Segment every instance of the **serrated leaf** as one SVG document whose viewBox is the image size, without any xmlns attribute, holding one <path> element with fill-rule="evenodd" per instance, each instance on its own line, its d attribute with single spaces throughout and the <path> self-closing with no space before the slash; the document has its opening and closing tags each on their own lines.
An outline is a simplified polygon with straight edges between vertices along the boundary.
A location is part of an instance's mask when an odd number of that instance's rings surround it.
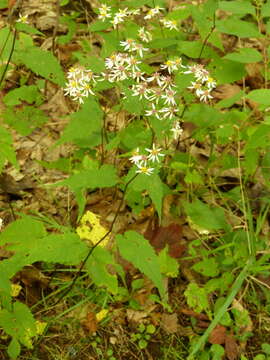
<svg viewBox="0 0 270 360">
<path fill-rule="evenodd" d="M 20 302 L 15 302 L 13 305 L 13 310 L 14 311 L 10 312 L 5 309 L 0 310 L 0 325 L 4 330 L 7 334 L 13 337 L 19 341 L 28 348 L 32 348 L 31 339 L 36 333 L 36 329 L 35 320 L 31 312 L 28 307 L 24 304 Z"/>
<path fill-rule="evenodd" d="M 11 359 L 15 359 L 19 356 L 21 349 L 20 343 L 19 342 L 16 338 L 12 338 L 12 339 L 9 344 L 7 350 L 7 352 Z"/>
<path fill-rule="evenodd" d="M 150 176 L 148 176 L 144 174 L 140 174 L 140 175 L 136 177 L 130 186 L 134 191 L 138 191 L 143 192 L 141 191 L 147 190 L 152 201 L 158 213 L 160 220 L 162 216 L 162 207 L 163 199 L 166 193 L 167 193 L 165 184 L 163 184 L 160 178 L 157 174 L 154 174 Z"/>
<path fill-rule="evenodd" d="M 200 313 L 203 311 L 209 312 L 209 307 L 207 294 L 204 288 L 199 287 L 196 283 L 189 283 L 184 293 L 185 297 L 186 297 L 188 306 L 192 308 L 196 312 Z"/>
<path fill-rule="evenodd" d="M 71 176 L 67 179 L 57 183 L 56 186 L 69 186 L 72 190 L 77 189 L 93 189 L 98 188 L 111 187 L 116 184 L 118 180 L 115 167 L 111 165 L 104 165 L 97 169 L 85 170 L 77 174 Z"/>
<path fill-rule="evenodd" d="M 216 25 L 218 30 L 221 32 L 226 33 L 224 34 L 234 35 L 241 38 L 247 38 L 252 37 L 261 38 L 262 34 L 258 31 L 257 27 L 252 23 L 235 18 L 232 17 L 224 20 L 218 20 Z"/>
<path fill-rule="evenodd" d="M 121 256 L 130 262 L 136 267 L 151 280 L 158 289 L 160 294 L 163 299 L 166 297 L 165 291 L 160 270 L 159 260 L 153 249 L 147 240 L 141 235 L 134 231 L 128 231 L 123 235 L 117 235 L 116 240 Z"/>
<path fill-rule="evenodd" d="M 94 98 L 90 97 L 84 101 L 85 102 L 79 111 L 73 113 L 70 117 L 71 121 L 66 127 L 60 139 L 57 143 L 58 145 L 67 142 L 72 142 L 78 146 L 82 146 L 93 147 L 101 143 L 101 133 L 102 121 L 103 113 L 99 105 Z"/>
<path fill-rule="evenodd" d="M 40 105 L 42 97 L 37 86 L 36 85 L 32 85 L 28 86 L 25 85 L 8 92 L 8 94 L 4 96 L 3 100 L 5 104 L 5 105 L 10 106 L 19 105 L 23 101 L 25 101 L 31 104 L 35 102 L 39 102 Z"/>
<path fill-rule="evenodd" d="M 36 47 L 30 47 L 23 53 L 18 55 L 20 61 L 27 67 L 37 75 L 39 75 L 57 84 L 57 85 L 64 86 L 65 82 L 65 77 L 61 67 L 58 61 L 51 52 L 42 50 Z"/>
<path fill-rule="evenodd" d="M 218 264 L 214 258 L 210 258 L 197 262 L 196 264 L 192 266 L 193 269 L 199 273 L 205 276 L 211 277 L 215 277 L 218 276 L 219 272 Z"/>
<path fill-rule="evenodd" d="M 260 104 L 269 106 L 270 104 L 270 89 L 259 89 L 249 92 L 249 94 L 245 97 L 251 100 L 259 103 Z"/>
<path fill-rule="evenodd" d="M 253 63 L 258 62 L 262 60 L 262 56 L 260 52 L 259 53 L 256 49 L 248 48 L 241 48 L 237 51 L 239 52 L 230 53 L 223 57 L 225 59 L 242 63 Z"/>
<path fill-rule="evenodd" d="M 242 15 L 249 14 L 256 15 L 255 8 L 252 4 L 247 1 L 237 0 L 235 1 L 220 1 L 219 4 L 219 9 L 229 12 L 233 14 Z"/>
<path fill-rule="evenodd" d="M 197 200 L 191 203 L 185 203 L 184 207 L 187 214 L 191 219 L 193 223 L 204 229 L 211 230 L 221 230 L 219 229 L 229 230 L 230 227 L 226 220 L 223 209 L 218 207 L 211 208 L 206 204 L 200 201 L 201 200 Z"/>
<path fill-rule="evenodd" d="M 66 233 L 64 234 L 52 234 L 47 236 L 40 239 L 38 245 L 34 248 L 31 249 L 31 252 L 28 258 L 31 263 L 39 261 L 43 261 L 57 263 L 72 265 L 76 265 L 86 256 L 88 249 L 87 245 L 82 241 L 77 234 L 71 233 Z"/>
<path fill-rule="evenodd" d="M 176 259 L 172 258 L 169 254 L 168 252 L 168 248 L 167 246 L 162 250 L 161 250 L 158 256 L 159 260 L 161 273 L 167 276 L 167 277 L 171 277 L 174 278 L 178 276 L 178 271 L 179 265 Z"/>
<path fill-rule="evenodd" d="M 115 262 L 111 253 L 106 249 L 102 247 L 96 247 L 85 265 L 88 272 L 94 283 L 98 286 L 106 286 L 111 293 L 116 294 L 118 290 L 118 283 L 116 275 L 112 275 L 109 271 L 107 267 L 109 265 L 114 265 Z"/>
<path fill-rule="evenodd" d="M 33 106 L 25 106 L 18 109 L 13 108 L 9 108 L 4 112 L 3 116 L 6 123 L 11 126 L 19 133 L 24 136 L 30 135 L 36 128 L 42 125 L 47 122 L 48 118 L 43 111 Z"/>
</svg>

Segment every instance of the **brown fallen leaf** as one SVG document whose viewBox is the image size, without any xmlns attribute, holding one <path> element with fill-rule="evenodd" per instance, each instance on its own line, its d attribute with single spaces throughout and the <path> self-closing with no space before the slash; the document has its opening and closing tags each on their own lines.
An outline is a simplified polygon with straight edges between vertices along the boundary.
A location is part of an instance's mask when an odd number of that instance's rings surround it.
<svg viewBox="0 0 270 360">
<path fill-rule="evenodd" d="M 170 314 L 164 314 L 166 313 L 162 314 L 160 325 L 164 331 L 168 334 L 172 334 L 177 332 L 179 328 L 178 318 L 176 313 Z"/>
<path fill-rule="evenodd" d="M 89 334 L 95 333 L 97 330 L 98 323 L 96 317 L 95 313 L 93 312 L 88 312 L 85 319 L 81 321 L 81 323 L 84 329 Z"/>
<path fill-rule="evenodd" d="M 181 312 L 186 315 L 192 317 L 196 318 L 196 319 L 204 321 L 208 321 L 209 319 L 207 315 L 199 313 L 197 313 L 194 311 L 190 309 L 183 308 L 182 310 L 181 308 Z"/>
<path fill-rule="evenodd" d="M 238 359 L 239 353 L 239 351 L 237 343 L 235 337 L 231 334 L 227 334 L 225 338 L 225 351 L 226 355 L 229 360 L 234 360 Z"/>
<path fill-rule="evenodd" d="M 164 227 L 160 227 L 158 226 L 152 230 L 151 227 L 147 229 L 144 235 L 150 242 L 158 254 L 168 244 L 169 251 L 169 255 L 174 258 L 180 258 L 183 254 L 186 248 L 186 244 L 183 240 L 182 233 L 182 226 L 173 223 L 168 226 Z"/>
<path fill-rule="evenodd" d="M 218 324 L 213 330 L 210 335 L 208 341 L 212 344 L 218 344 L 220 345 L 225 343 L 226 333 L 226 327 L 222 326 L 223 325 Z"/>
</svg>

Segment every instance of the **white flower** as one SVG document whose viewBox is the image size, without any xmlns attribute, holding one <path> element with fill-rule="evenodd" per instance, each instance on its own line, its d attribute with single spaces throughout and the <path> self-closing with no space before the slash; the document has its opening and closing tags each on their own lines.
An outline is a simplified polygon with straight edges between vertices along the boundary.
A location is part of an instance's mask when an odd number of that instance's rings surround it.
<svg viewBox="0 0 270 360">
<path fill-rule="evenodd" d="M 158 6 L 155 6 L 155 7 L 149 10 L 144 18 L 145 20 L 150 19 L 154 18 L 153 17 L 161 12 L 161 10 L 163 10 L 165 9 Z"/>
<path fill-rule="evenodd" d="M 164 91 L 160 88 L 151 88 L 149 91 L 149 93 L 152 95 L 149 95 L 148 100 L 151 101 L 155 101 L 157 104 L 159 101 L 159 100 L 161 97 Z"/>
<path fill-rule="evenodd" d="M 157 81 L 158 85 L 161 78 L 161 74 L 157 72 L 156 72 L 152 74 L 153 75 L 147 78 L 147 82 Z"/>
<path fill-rule="evenodd" d="M 208 102 L 207 101 L 208 99 L 212 99 L 213 97 L 212 95 L 211 97 L 210 90 L 200 90 L 198 91 L 198 95 L 200 99 L 200 101 Z"/>
<path fill-rule="evenodd" d="M 197 65 L 188 66 L 188 70 L 187 70 L 183 73 L 186 74 L 193 73 L 197 81 L 206 82 L 209 77 L 209 73 L 204 67 L 202 64 L 195 64 Z"/>
<path fill-rule="evenodd" d="M 140 9 L 132 9 L 128 11 L 128 15 L 131 16 L 135 16 L 140 14 Z"/>
<path fill-rule="evenodd" d="M 191 82 L 191 86 L 188 87 L 188 89 L 195 90 L 196 94 L 199 98 L 200 95 L 200 92 L 202 88 L 202 84 L 199 82 Z"/>
<path fill-rule="evenodd" d="M 68 72 L 67 74 L 67 78 L 70 79 L 76 79 L 77 75 L 79 75 L 81 71 L 81 69 L 77 67 L 71 67 Z"/>
<path fill-rule="evenodd" d="M 143 57 L 144 56 L 144 52 L 148 51 L 149 50 L 148 48 L 144 48 L 142 44 L 136 43 L 133 46 L 133 50 L 137 52 L 140 57 Z"/>
<path fill-rule="evenodd" d="M 160 148 L 156 148 L 155 144 L 153 144 L 152 149 L 145 148 L 147 149 L 145 149 L 148 153 L 149 151 L 148 160 L 149 160 L 153 162 L 159 162 L 159 157 L 162 157 L 166 155 L 161 153 L 162 149 Z"/>
<path fill-rule="evenodd" d="M 127 57 L 125 61 L 127 65 L 128 70 L 130 67 L 133 72 L 137 71 L 141 71 L 140 70 L 138 65 L 142 62 L 133 56 L 129 56 L 131 57 Z"/>
<path fill-rule="evenodd" d="M 135 85 L 132 86 L 132 96 L 139 96 L 139 99 L 142 99 L 143 97 L 148 100 L 148 96 L 150 89 L 149 91 L 147 82 L 142 82 L 142 83 Z"/>
<path fill-rule="evenodd" d="M 183 129 L 181 127 L 179 122 L 177 122 L 173 125 L 175 126 L 170 130 L 173 132 L 173 136 L 176 141 L 182 134 L 183 132 Z"/>
<path fill-rule="evenodd" d="M 162 108 L 159 112 L 163 114 L 163 118 L 167 118 L 172 119 L 175 115 L 177 112 L 177 108 L 173 107 L 164 107 L 166 108 Z"/>
<path fill-rule="evenodd" d="M 125 51 L 132 51 L 134 50 L 133 45 L 134 47 L 135 40 L 130 38 L 129 38 L 124 41 L 120 41 L 120 45 L 123 46 Z"/>
<path fill-rule="evenodd" d="M 211 90 L 215 88 L 216 86 L 216 82 L 213 78 L 209 77 L 208 77 L 206 81 L 206 84 L 209 90 Z"/>
<path fill-rule="evenodd" d="M 111 18 L 112 14 L 111 16 L 110 10 L 111 12 L 111 7 L 107 6 L 106 4 L 102 4 L 100 8 L 99 9 L 99 14 L 98 19 L 100 19 L 104 22 L 106 19 L 107 18 Z"/>
<path fill-rule="evenodd" d="M 136 173 L 142 173 L 150 176 L 153 173 L 154 169 L 155 168 L 151 168 L 143 164 L 139 163 L 137 164 L 138 170 L 137 169 Z"/>
<path fill-rule="evenodd" d="M 152 40 L 152 34 L 150 32 L 146 31 L 144 27 L 141 27 L 138 31 L 138 37 L 143 41 L 148 43 L 148 42 Z"/>
<path fill-rule="evenodd" d="M 80 84 L 81 95 L 85 97 L 89 96 L 91 93 L 91 95 L 95 95 L 95 93 L 93 91 L 89 82 L 82 82 L 84 83 Z"/>
<path fill-rule="evenodd" d="M 143 160 L 143 155 L 140 155 L 139 150 L 139 148 L 138 148 L 132 152 L 132 156 L 129 159 L 130 161 L 136 165 L 141 161 Z"/>
<path fill-rule="evenodd" d="M 139 70 L 137 71 L 132 71 L 131 74 L 130 74 L 133 79 L 137 81 L 136 82 L 144 81 L 146 80 L 143 75 L 145 74 L 145 73 Z"/>
<path fill-rule="evenodd" d="M 4 222 L 2 218 L 0 218 L 0 231 L 2 229 Z"/>
<path fill-rule="evenodd" d="M 164 100 L 164 103 L 170 105 L 176 105 L 176 102 L 174 97 L 176 93 L 174 90 L 170 89 L 166 89 L 165 92 L 165 94 L 161 96 Z"/>
<path fill-rule="evenodd" d="M 166 29 L 167 27 L 170 30 L 174 30 L 172 29 L 178 30 L 177 23 L 177 21 L 173 20 L 162 19 L 160 20 Z"/>
<path fill-rule="evenodd" d="M 173 82 L 173 78 L 170 76 L 160 76 L 157 80 L 158 85 L 164 90 L 166 88 L 171 89 L 172 87 L 176 87 L 176 86 Z"/>
<path fill-rule="evenodd" d="M 172 72 L 172 71 L 179 69 L 178 68 L 174 61 L 170 60 L 169 60 L 164 63 L 166 64 L 162 64 L 160 67 L 162 70 L 167 69 L 170 75 Z"/>
<path fill-rule="evenodd" d="M 154 116 L 158 119 L 160 119 L 159 112 L 159 111 L 160 110 L 156 109 L 155 104 L 152 103 L 151 105 L 152 109 L 150 110 L 146 110 L 145 113 L 146 116 Z"/>
<path fill-rule="evenodd" d="M 19 20 L 18 18 L 16 22 L 21 23 L 27 24 L 29 23 L 28 20 L 28 15 L 23 15 L 19 14 Z"/>
</svg>

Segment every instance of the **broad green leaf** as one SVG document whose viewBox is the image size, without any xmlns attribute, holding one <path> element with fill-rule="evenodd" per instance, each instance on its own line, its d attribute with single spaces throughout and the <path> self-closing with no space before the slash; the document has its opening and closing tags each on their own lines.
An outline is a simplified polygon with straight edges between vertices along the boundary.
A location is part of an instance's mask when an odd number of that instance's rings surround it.
<svg viewBox="0 0 270 360">
<path fill-rule="evenodd" d="M 28 86 L 25 85 L 8 92 L 8 94 L 4 96 L 3 100 L 5 104 L 5 105 L 10 106 L 18 105 L 22 103 L 24 101 L 28 102 L 30 104 L 34 103 L 34 102 L 39 104 L 40 105 L 42 101 L 42 97 L 37 86 L 36 85 L 32 85 Z"/>
<path fill-rule="evenodd" d="M 189 283 L 184 293 L 185 297 L 186 297 L 188 306 L 192 308 L 196 312 L 200 313 L 203 311 L 209 312 L 208 296 L 204 288 L 199 287 L 196 283 Z"/>
<path fill-rule="evenodd" d="M 266 17 L 270 17 L 270 1 L 268 0 L 267 0 L 265 4 L 262 5 L 261 10 L 261 15 L 263 18 Z"/>
<path fill-rule="evenodd" d="M 116 275 L 113 275 L 109 272 L 108 267 L 109 266 L 115 265 L 115 261 L 111 253 L 106 249 L 102 247 L 97 246 L 93 251 L 86 264 L 86 269 L 93 281 L 97 286 L 106 286 L 111 293 L 116 294 L 118 290 L 118 283 Z"/>
<path fill-rule="evenodd" d="M 8 7 L 8 0 L 0 0 L 0 9 L 3 9 Z"/>
<path fill-rule="evenodd" d="M 253 63 L 258 62 L 262 60 L 262 56 L 260 52 L 259 53 L 256 49 L 248 48 L 240 48 L 238 52 L 230 53 L 223 57 L 223 59 L 226 59 L 242 63 Z"/>
<path fill-rule="evenodd" d="M 29 24 L 24 23 L 20 23 L 16 22 L 15 25 L 16 30 L 24 32 L 28 34 L 35 35 L 45 36 L 44 35 L 44 34 L 35 28 L 29 25 Z"/>
<path fill-rule="evenodd" d="M 28 307 L 24 304 L 20 302 L 15 302 L 13 305 L 13 310 L 14 311 L 10 312 L 5 309 L 0 310 L 0 325 L 4 330 L 7 334 L 13 337 L 18 341 L 27 347 L 32 349 L 31 337 L 35 336 L 36 330 L 35 320 L 31 312 Z"/>
<path fill-rule="evenodd" d="M 14 108 L 9 108 L 4 112 L 3 117 L 6 123 L 11 126 L 19 133 L 24 136 L 30 135 L 37 127 L 39 127 L 48 121 L 48 118 L 43 111 L 33 106 L 29 105 L 30 106 L 24 106 L 18 109 Z"/>
<path fill-rule="evenodd" d="M 50 51 L 44 51 L 39 48 L 35 47 L 30 47 L 23 53 L 18 55 L 20 62 L 22 63 L 32 71 L 36 74 L 41 76 L 48 80 L 52 81 L 52 82 L 58 84 L 56 85 L 64 86 L 65 82 L 65 77 L 61 67 L 58 61 Z"/>
<path fill-rule="evenodd" d="M 249 93 L 246 97 L 247 98 L 253 101 L 257 102 L 262 105 L 266 105 L 269 106 L 270 104 L 270 89 L 258 89 L 250 92 Z"/>
<path fill-rule="evenodd" d="M 161 273 L 168 277 L 172 277 L 173 278 L 177 277 L 179 272 L 178 270 L 179 266 L 178 261 L 174 258 L 171 257 L 168 253 L 168 248 L 167 246 L 163 249 L 162 249 L 158 255 L 158 257 L 160 265 L 160 269 Z"/>
<path fill-rule="evenodd" d="M 252 149 L 264 148 L 268 146 L 269 145 L 270 137 L 270 125 L 265 124 L 261 123 L 250 136 L 246 143 L 245 147 L 245 151 Z"/>
<path fill-rule="evenodd" d="M 11 135 L 4 127 L 0 126 L 0 174 L 7 160 L 8 161 L 12 164 L 17 167 L 18 166 L 16 158 L 16 153 L 13 148 L 13 145 L 12 147 L 13 141 Z"/>
<path fill-rule="evenodd" d="M 24 217 L 9 224 L 5 230 L 0 234 L 0 246 L 7 245 L 8 249 L 17 252 L 24 252 L 31 251 L 32 248 L 38 246 L 40 240 L 39 239 L 45 236 L 46 232 L 44 227 L 41 221 L 34 220 L 29 216 L 24 216 Z"/>
<path fill-rule="evenodd" d="M 184 203 L 184 207 L 187 214 L 190 218 L 193 223 L 204 229 L 211 230 L 219 230 L 221 229 L 229 231 L 230 227 L 226 220 L 223 209 L 219 207 L 211 208 L 206 204 L 200 201 L 201 200 L 197 200 L 191 203 Z"/>
<path fill-rule="evenodd" d="M 158 256 L 155 254 L 154 250 L 147 240 L 141 235 L 134 231 L 128 231 L 123 235 L 116 235 L 116 241 L 121 255 L 125 259 L 129 261 L 151 280 L 158 289 L 161 296 L 164 299 L 166 296 L 162 278 Z"/>
<path fill-rule="evenodd" d="M 203 42 L 198 40 L 199 41 L 178 41 L 178 48 L 180 52 L 181 53 L 191 58 L 198 58 L 200 54 L 202 49 L 203 49 L 202 55 L 200 55 L 204 58 L 217 58 L 217 55 L 215 51 L 208 46 L 204 46 Z"/>
<path fill-rule="evenodd" d="M 19 356 L 21 349 L 21 347 L 19 341 L 15 338 L 13 337 L 8 346 L 7 351 L 7 352 L 11 359 L 15 359 Z"/>
<path fill-rule="evenodd" d="M 219 1 L 219 9 L 229 12 L 233 14 L 240 15 L 244 15 L 249 14 L 256 15 L 255 7 L 253 6 L 252 5 L 250 2 L 241 0 L 238 0 L 234 1 Z"/>
<path fill-rule="evenodd" d="M 254 37 L 258 38 L 262 37 L 261 33 L 260 33 L 255 25 L 255 24 L 245 21 L 241 20 L 237 18 L 230 17 L 230 18 L 223 20 L 218 20 L 216 25 L 218 30 L 221 32 L 226 33 L 224 34 L 234 35 L 241 38 L 245 38 Z"/>
<path fill-rule="evenodd" d="M 163 198 L 168 191 L 165 184 L 163 184 L 160 178 L 157 174 L 154 174 L 150 176 L 148 176 L 144 174 L 139 174 L 130 185 L 130 186 L 134 191 L 138 191 L 143 192 L 141 191 L 147 190 L 152 201 L 155 206 L 156 209 L 160 219 L 161 219 L 162 215 L 162 206 Z"/>
<path fill-rule="evenodd" d="M 212 75 L 217 81 L 220 84 L 232 83 L 233 82 L 241 79 L 245 76 L 246 72 L 244 64 L 233 61 L 228 60 L 219 58 L 220 59 L 215 59 L 211 65 L 212 65 L 211 73 Z"/>
<path fill-rule="evenodd" d="M 35 248 L 32 248 L 29 257 L 29 262 L 33 263 L 39 261 L 44 261 L 54 263 L 58 263 L 70 265 L 77 265 L 87 254 L 88 248 L 86 244 L 81 240 L 77 234 L 71 233 L 66 233 L 64 234 L 52 234 L 42 238 L 39 241 Z"/>
<path fill-rule="evenodd" d="M 111 165 L 103 165 L 98 169 L 84 170 L 78 174 L 72 175 L 67 179 L 60 182 L 56 183 L 57 186 L 69 186 L 72 190 L 77 189 L 91 189 L 109 187 L 115 186 L 118 180 L 115 167 Z"/>
<path fill-rule="evenodd" d="M 194 265 L 192 267 L 194 270 L 203 275 L 209 277 L 215 277 L 219 275 L 219 268 L 218 264 L 214 258 L 209 258 L 198 262 Z"/>
<path fill-rule="evenodd" d="M 60 139 L 57 143 L 58 145 L 67 142 L 72 142 L 78 146 L 89 147 L 93 147 L 101 143 L 101 133 L 102 121 L 103 113 L 99 105 L 93 97 L 89 97 L 85 102 L 79 111 L 73 113 L 70 117 L 70 123 L 66 127 Z"/>
<path fill-rule="evenodd" d="M 244 91 L 242 90 L 241 89 L 238 93 L 229 98 L 226 98 L 218 102 L 215 106 L 217 109 L 228 108 L 235 104 L 235 103 L 241 99 L 244 94 Z"/>
</svg>

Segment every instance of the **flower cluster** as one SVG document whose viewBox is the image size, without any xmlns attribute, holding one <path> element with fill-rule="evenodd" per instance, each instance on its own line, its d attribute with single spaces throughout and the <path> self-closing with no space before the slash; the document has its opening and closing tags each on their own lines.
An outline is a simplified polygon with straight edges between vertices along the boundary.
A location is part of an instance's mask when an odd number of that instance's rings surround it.
<svg viewBox="0 0 270 360">
<path fill-rule="evenodd" d="M 196 65 L 188 66 L 186 71 L 183 73 L 188 74 L 193 74 L 195 79 L 188 88 L 194 90 L 197 97 L 199 97 L 200 101 L 204 101 L 205 102 L 208 100 L 213 98 L 212 94 L 211 96 L 211 91 L 216 87 L 216 83 L 214 79 L 209 76 L 209 72 L 205 69 L 203 65 L 199 64 L 194 64 Z"/>
<path fill-rule="evenodd" d="M 136 173 L 142 173 L 148 175 L 149 175 L 153 174 L 154 170 L 154 164 L 160 162 L 160 157 L 164 157 L 165 155 L 161 153 L 162 149 L 161 148 L 157 148 L 155 144 L 154 145 L 153 143 L 152 148 L 153 149 L 145 148 L 145 152 L 149 153 L 147 154 L 140 154 L 140 151 L 138 147 L 133 153 L 129 160 L 134 164 L 138 167 L 137 168 Z"/>
<path fill-rule="evenodd" d="M 78 100 L 79 103 L 83 103 L 83 97 L 87 97 L 91 94 L 92 95 L 96 95 L 93 91 L 93 85 L 95 85 L 97 81 L 98 76 L 93 73 L 90 69 L 87 70 L 83 68 L 77 67 L 73 67 L 68 70 L 67 77 L 68 81 L 64 90 L 64 94 L 71 96 L 74 100 Z"/>
</svg>

